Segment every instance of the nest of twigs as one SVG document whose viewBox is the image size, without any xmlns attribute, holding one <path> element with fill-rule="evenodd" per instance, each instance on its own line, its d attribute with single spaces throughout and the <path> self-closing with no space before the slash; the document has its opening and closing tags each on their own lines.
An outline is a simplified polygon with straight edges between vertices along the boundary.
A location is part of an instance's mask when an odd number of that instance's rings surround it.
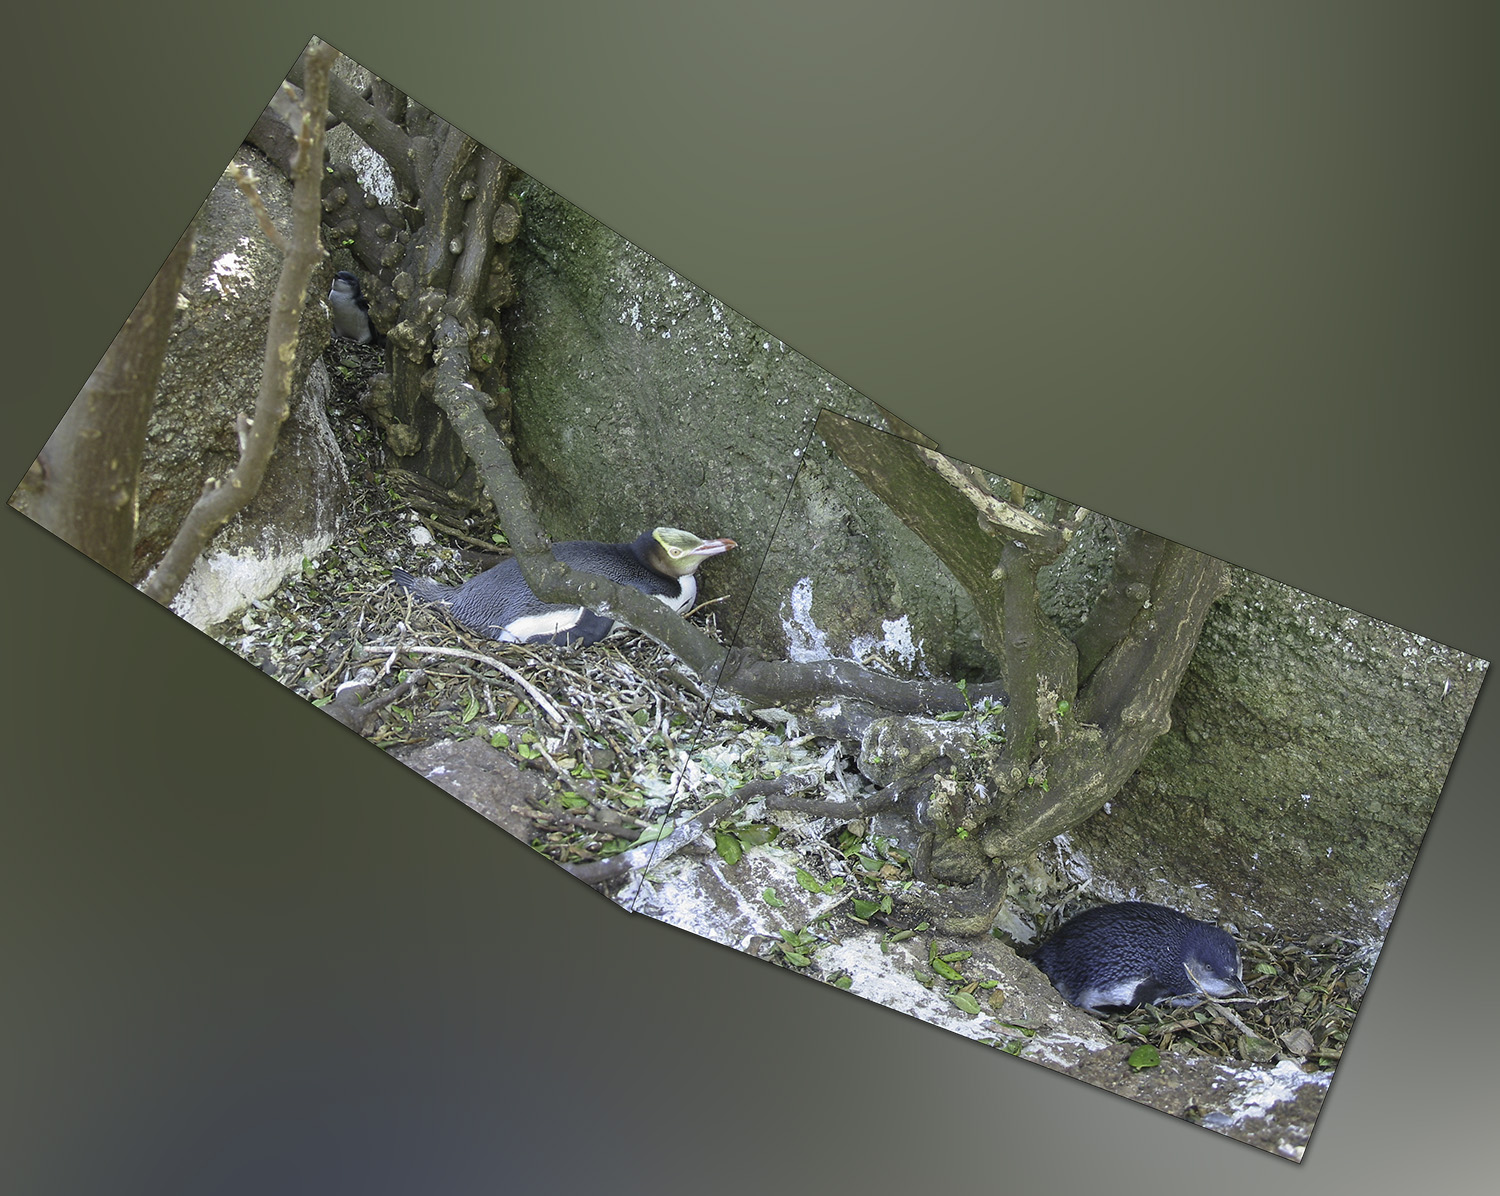
<svg viewBox="0 0 1500 1196">
<path fill-rule="evenodd" d="M 1368 947 L 1325 934 L 1307 942 L 1243 939 L 1240 946 L 1248 998 L 1212 999 L 1190 1007 L 1146 1006 L 1109 1018 L 1119 1041 L 1149 1044 L 1160 1050 L 1244 1062 L 1267 1063 L 1290 1060 L 1309 1072 L 1335 1069 L 1340 1058 L 1374 962 Z"/>
<path fill-rule="evenodd" d="M 234 623 L 217 630 L 217 639 L 316 705 L 327 705 L 340 687 L 363 674 L 374 697 L 415 676 L 412 692 L 373 713 L 365 737 L 389 751 L 447 739 L 483 738 L 522 767 L 540 770 L 559 790 L 559 808 L 539 810 L 535 847 L 562 864 L 606 858 L 656 833 L 681 810 L 694 810 L 728 791 L 807 759 L 808 748 L 739 714 L 736 703 L 720 699 L 718 713 L 698 680 L 653 640 L 624 628 L 586 649 L 506 644 L 473 635 L 438 608 L 424 606 L 388 580 L 393 566 L 456 585 L 499 559 L 504 551 L 482 511 L 464 511 L 462 497 L 421 485 L 396 465 L 358 404 L 361 387 L 380 357 L 340 341 L 329 349 L 336 385 L 329 413 L 351 476 L 350 519 L 338 540 Z M 712 602 L 688 616 L 716 634 Z"/>
<path fill-rule="evenodd" d="M 317 706 L 330 702 L 339 686 L 363 675 L 376 695 L 411 679 L 410 691 L 373 713 L 364 735 L 387 750 L 480 737 L 524 768 L 539 770 L 556 789 L 557 800 L 534 809 L 532 847 L 563 865 L 593 864 L 664 836 L 678 821 L 750 783 L 799 774 L 798 793 L 844 805 L 869 792 L 846 746 L 799 733 L 796 718 L 783 711 L 747 711 L 730 695 L 709 693 L 669 653 L 645 636 L 624 629 L 585 649 L 503 644 L 475 635 L 388 581 L 395 565 L 455 585 L 499 558 L 491 524 L 451 493 L 414 493 L 411 478 L 388 461 L 379 433 L 359 410 L 358 391 L 379 357 L 337 344 L 336 396 L 329 412 L 352 478 L 351 518 L 339 540 L 217 638 Z M 1182 1008 L 1148 1006 L 1108 1019 L 1120 1041 L 1148 1043 L 1160 1050 L 1258 1062 L 1292 1058 L 1307 1070 L 1331 1069 L 1339 1059 L 1372 963 L 1368 949 L 1332 938 L 1312 944 L 1253 940 L 1241 944 L 1250 998 Z M 914 885 L 910 851 L 863 818 L 769 811 L 753 802 L 716 824 L 710 836 L 726 861 L 771 840 L 799 852 L 807 863 L 798 883 L 843 896 L 839 913 L 903 936 L 912 932 L 888 921 L 895 900 Z M 1071 883 L 1064 865 L 1046 852 L 1011 877 L 1012 906 L 1036 917 Z M 712 606 L 690 615 L 714 632 Z M 785 964 L 806 963 L 793 942 Z"/>
</svg>

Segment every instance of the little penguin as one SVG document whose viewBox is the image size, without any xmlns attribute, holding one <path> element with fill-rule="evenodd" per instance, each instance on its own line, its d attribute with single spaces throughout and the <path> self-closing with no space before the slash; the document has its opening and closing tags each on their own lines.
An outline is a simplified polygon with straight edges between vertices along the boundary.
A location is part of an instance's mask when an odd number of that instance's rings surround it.
<svg viewBox="0 0 1500 1196">
<path fill-rule="evenodd" d="M 1178 1005 L 1192 1004 L 1203 995 L 1222 997 L 1247 992 L 1242 980 L 1240 953 L 1233 937 L 1225 930 L 1161 905 L 1128 901 L 1090 909 L 1069 920 L 1044 942 L 1031 958 L 1069 1003 L 1095 1013 L 1163 1002 Z"/>
<path fill-rule="evenodd" d="M 332 326 L 337 335 L 361 344 L 370 344 L 376 337 L 368 316 L 368 303 L 363 294 L 357 276 L 350 271 L 339 271 L 335 275 L 328 297 L 328 302 L 332 317 Z"/>
<path fill-rule="evenodd" d="M 613 620 L 581 606 L 542 603 L 531 591 L 516 560 L 512 556 L 457 587 L 446 587 L 395 568 L 391 579 L 422 601 L 446 604 L 459 621 L 478 634 L 503 642 L 591 645 L 604 638 L 615 627 Z M 656 597 L 679 613 L 690 608 L 697 597 L 697 583 L 693 574 L 703 561 L 738 546 L 731 538 L 704 539 L 680 529 L 660 527 L 623 545 L 581 540 L 553 544 L 553 554 L 572 568 L 598 575 Z"/>
</svg>

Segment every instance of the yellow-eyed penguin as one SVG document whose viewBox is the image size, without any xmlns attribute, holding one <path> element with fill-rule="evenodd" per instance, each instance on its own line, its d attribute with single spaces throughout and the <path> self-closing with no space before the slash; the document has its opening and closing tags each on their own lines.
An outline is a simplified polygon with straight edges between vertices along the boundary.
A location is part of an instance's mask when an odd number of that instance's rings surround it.
<svg viewBox="0 0 1500 1196">
<path fill-rule="evenodd" d="M 456 619 L 478 634 L 504 642 L 589 645 L 602 639 L 614 628 L 614 621 L 583 607 L 543 603 L 532 593 L 516 560 L 512 556 L 455 588 L 416 578 L 403 569 L 393 570 L 392 581 L 411 591 L 418 600 L 447 605 Z M 703 561 L 737 546 L 728 538 L 706 540 L 680 529 L 660 527 L 623 545 L 581 540 L 553 544 L 553 554 L 574 569 L 598 575 L 656 597 L 678 613 L 688 610 L 696 599 L 697 585 L 693 574 Z"/>
</svg>

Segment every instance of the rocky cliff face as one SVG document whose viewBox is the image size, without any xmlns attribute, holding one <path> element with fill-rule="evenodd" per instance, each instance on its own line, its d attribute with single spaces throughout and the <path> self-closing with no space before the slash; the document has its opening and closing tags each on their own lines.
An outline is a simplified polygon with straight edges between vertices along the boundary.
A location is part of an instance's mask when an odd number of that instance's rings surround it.
<svg viewBox="0 0 1500 1196">
<path fill-rule="evenodd" d="M 148 429 L 141 478 L 136 563 L 140 577 L 160 559 L 209 477 L 223 477 L 238 459 L 237 415 L 253 412 L 261 375 L 271 298 L 278 282 L 282 256 L 266 240 L 248 203 L 227 176 L 215 184 L 197 218 L 195 248 L 183 280 L 179 304 Z M 258 496 L 214 538 L 174 606 L 199 627 L 222 621 L 251 600 L 272 592 L 285 573 L 332 542 L 347 495 L 347 475 L 324 410 L 329 378 L 320 357 L 329 340 L 328 317 L 323 302 L 334 267 L 327 262 L 310 283 L 294 370 L 291 408 Z M 290 183 L 255 150 L 244 146 L 235 160 L 253 169 L 272 220 L 284 229 L 290 222 Z"/>
<path fill-rule="evenodd" d="M 985 665 L 967 598 L 926 548 L 811 436 L 822 407 L 884 428 L 880 409 L 803 356 L 552 193 L 530 181 L 524 189 L 524 227 L 511 259 L 521 295 L 505 329 L 517 456 L 544 524 L 554 537 L 623 538 L 662 523 L 735 539 L 742 549 L 704 572 L 706 593 L 731 595 L 719 623 L 733 629 L 743 612 L 742 641 L 780 657 L 796 651 L 851 655 L 851 649 L 882 644 L 897 667 L 944 672 L 977 670 Z"/>
<path fill-rule="evenodd" d="M 1485 661 L 1252 573 L 1236 570 L 1233 588 L 1213 609 L 1174 705 L 1172 729 L 1160 739 L 1115 802 L 1076 829 L 1068 839 L 1113 896 L 1139 895 L 1234 922 L 1251 934 L 1269 925 L 1294 938 L 1330 933 L 1371 941 L 1382 939 L 1419 849 L 1483 679 Z"/>
<path fill-rule="evenodd" d="M 730 594 L 720 624 L 733 630 L 743 611 L 742 640 L 774 655 L 854 655 L 875 648 L 898 667 L 960 675 L 993 668 L 979 644 L 967 598 L 929 551 L 808 433 L 821 407 L 885 427 L 880 409 L 799 354 L 550 192 L 528 183 L 523 234 L 513 260 L 522 296 L 507 330 L 518 456 L 549 531 L 556 536 L 623 536 L 661 521 L 739 540 L 742 549 L 705 573 L 708 595 Z M 1173 725 L 1117 800 L 1070 836 L 1068 844 L 1106 892 L 1159 899 L 1254 930 L 1267 924 L 1294 935 L 1382 936 L 1418 850 L 1483 676 L 1483 661 L 1252 574 L 1236 570 L 1233 590 L 1215 607 L 1174 708 Z M 1048 604 L 1062 625 L 1072 626 L 1109 569 L 1108 534 L 1085 536 L 1044 580 Z"/>
</svg>

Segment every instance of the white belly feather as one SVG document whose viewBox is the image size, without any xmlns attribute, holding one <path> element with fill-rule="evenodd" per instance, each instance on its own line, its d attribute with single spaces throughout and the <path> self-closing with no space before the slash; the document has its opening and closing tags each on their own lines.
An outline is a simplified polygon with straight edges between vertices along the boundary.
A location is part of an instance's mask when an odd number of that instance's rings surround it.
<svg viewBox="0 0 1500 1196">
<path fill-rule="evenodd" d="M 484 629 L 495 632 L 495 637 L 502 642 L 523 642 L 538 636 L 551 636 L 573 627 L 583 615 L 584 607 L 565 607 L 515 619 L 508 627 Z M 680 613 L 690 608 L 696 598 L 697 587 L 695 578 L 690 575 L 679 579 L 680 591 L 677 595 L 655 595 L 658 599 L 675 612 Z"/>
</svg>

